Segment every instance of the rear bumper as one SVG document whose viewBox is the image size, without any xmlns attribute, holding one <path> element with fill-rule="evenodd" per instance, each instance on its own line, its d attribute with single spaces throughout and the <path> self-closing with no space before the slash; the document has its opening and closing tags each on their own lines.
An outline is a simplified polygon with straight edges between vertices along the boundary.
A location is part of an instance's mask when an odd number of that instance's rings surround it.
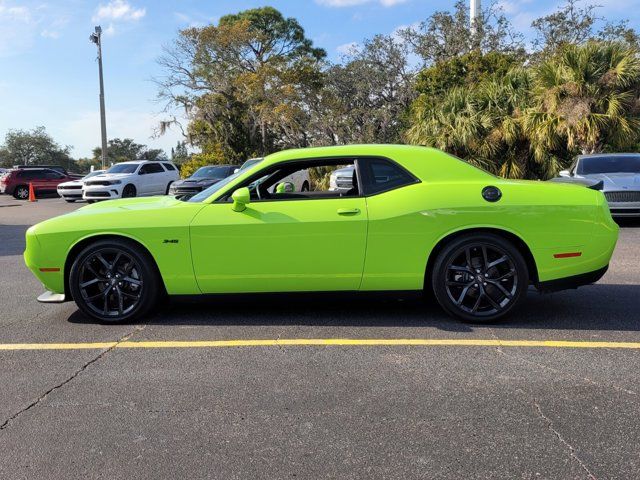
<svg viewBox="0 0 640 480">
<path fill-rule="evenodd" d="M 601 279 L 608 269 L 609 264 L 597 270 L 572 276 L 551 280 L 540 282 L 535 286 L 541 293 L 547 293 L 570 289 L 575 289 L 582 286 L 594 283 Z"/>
</svg>

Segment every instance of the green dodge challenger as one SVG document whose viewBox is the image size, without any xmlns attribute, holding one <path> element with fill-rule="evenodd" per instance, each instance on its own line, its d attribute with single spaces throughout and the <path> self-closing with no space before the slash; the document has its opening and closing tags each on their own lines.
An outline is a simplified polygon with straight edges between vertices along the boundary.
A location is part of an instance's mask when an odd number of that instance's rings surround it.
<svg viewBox="0 0 640 480">
<path fill-rule="evenodd" d="M 598 281 L 606 271 L 619 234 L 602 192 L 578 185 L 500 179 L 436 149 L 393 145 L 357 145 L 282 151 L 241 170 L 187 200 L 167 196 L 113 200 L 91 205 L 33 226 L 26 233 L 25 263 L 48 290 L 38 298 L 43 302 L 60 302 L 73 299 L 83 313 L 105 322 L 119 322 L 145 316 L 163 296 L 224 293 L 366 291 L 425 291 L 433 294 L 445 312 L 467 321 L 493 321 L 513 311 L 524 299 L 530 284 L 544 292 L 572 288 Z M 301 170 L 310 175 L 311 187 L 300 192 L 287 180 Z"/>
</svg>

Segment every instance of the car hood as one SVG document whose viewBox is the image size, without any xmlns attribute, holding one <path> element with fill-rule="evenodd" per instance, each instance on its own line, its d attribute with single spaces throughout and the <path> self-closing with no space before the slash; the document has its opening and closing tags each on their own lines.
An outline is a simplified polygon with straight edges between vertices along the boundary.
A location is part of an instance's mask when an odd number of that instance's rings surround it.
<svg viewBox="0 0 640 480">
<path fill-rule="evenodd" d="M 75 211 L 79 213 L 87 213 L 112 212 L 126 210 L 143 210 L 167 208 L 177 203 L 180 204 L 185 203 L 172 196 L 164 196 L 139 197 L 118 199 L 98 202 L 87 205 Z"/>
<path fill-rule="evenodd" d="M 220 178 L 213 178 L 193 179 L 189 178 L 182 180 L 178 180 L 172 183 L 175 186 L 190 186 L 188 185 L 197 186 L 209 186 L 214 184 L 220 181 Z"/>
<path fill-rule="evenodd" d="M 58 184 L 58 186 L 82 186 L 83 184 L 83 182 L 79 180 L 71 180 L 73 181 L 68 181 Z"/>
<path fill-rule="evenodd" d="M 612 190 L 640 190 L 640 173 L 608 173 L 604 174 L 599 174 L 583 175 L 582 178 L 583 178 L 595 181 L 603 181 L 604 185 L 603 191 Z"/>
<path fill-rule="evenodd" d="M 86 180 L 88 181 L 88 182 L 96 180 L 100 181 L 101 180 L 109 180 L 120 179 L 128 177 L 135 175 L 131 173 L 113 173 L 111 174 L 102 174 L 94 176 Z"/>
</svg>

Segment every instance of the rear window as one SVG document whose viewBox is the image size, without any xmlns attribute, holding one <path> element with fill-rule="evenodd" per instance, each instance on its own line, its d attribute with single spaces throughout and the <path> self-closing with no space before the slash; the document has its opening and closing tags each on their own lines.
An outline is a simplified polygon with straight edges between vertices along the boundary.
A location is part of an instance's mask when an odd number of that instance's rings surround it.
<svg viewBox="0 0 640 480">
<path fill-rule="evenodd" d="M 172 164 L 168 163 L 164 163 L 162 164 L 167 170 L 171 171 L 175 171 L 176 169 Z"/>
<path fill-rule="evenodd" d="M 361 162 L 362 167 L 365 171 L 363 176 L 364 182 L 364 188 L 367 195 L 374 194 L 412 184 L 417 180 L 403 168 L 396 164 L 384 159 L 371 158 Z"/>
</svg>

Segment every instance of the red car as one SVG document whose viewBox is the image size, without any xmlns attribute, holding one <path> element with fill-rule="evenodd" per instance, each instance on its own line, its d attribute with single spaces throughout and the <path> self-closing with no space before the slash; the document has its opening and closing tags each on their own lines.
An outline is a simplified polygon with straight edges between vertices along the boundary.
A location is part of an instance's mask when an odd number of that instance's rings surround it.
<svg viewBox="0 0 640 480">
<path fill-rule="evenodd" d="M 0 193 L 12 194 L 16 199 L 25 200 L 29 198 L 29 184 L 32 183 L 36 196 L 40 193 L 49 193 L 53 192 L 57 194 L 57 184 L 75 179 L 74 178 L 54 170 L 46 168 L 19 168 L 10 170 L 0 177 Z"/>
</svg>

